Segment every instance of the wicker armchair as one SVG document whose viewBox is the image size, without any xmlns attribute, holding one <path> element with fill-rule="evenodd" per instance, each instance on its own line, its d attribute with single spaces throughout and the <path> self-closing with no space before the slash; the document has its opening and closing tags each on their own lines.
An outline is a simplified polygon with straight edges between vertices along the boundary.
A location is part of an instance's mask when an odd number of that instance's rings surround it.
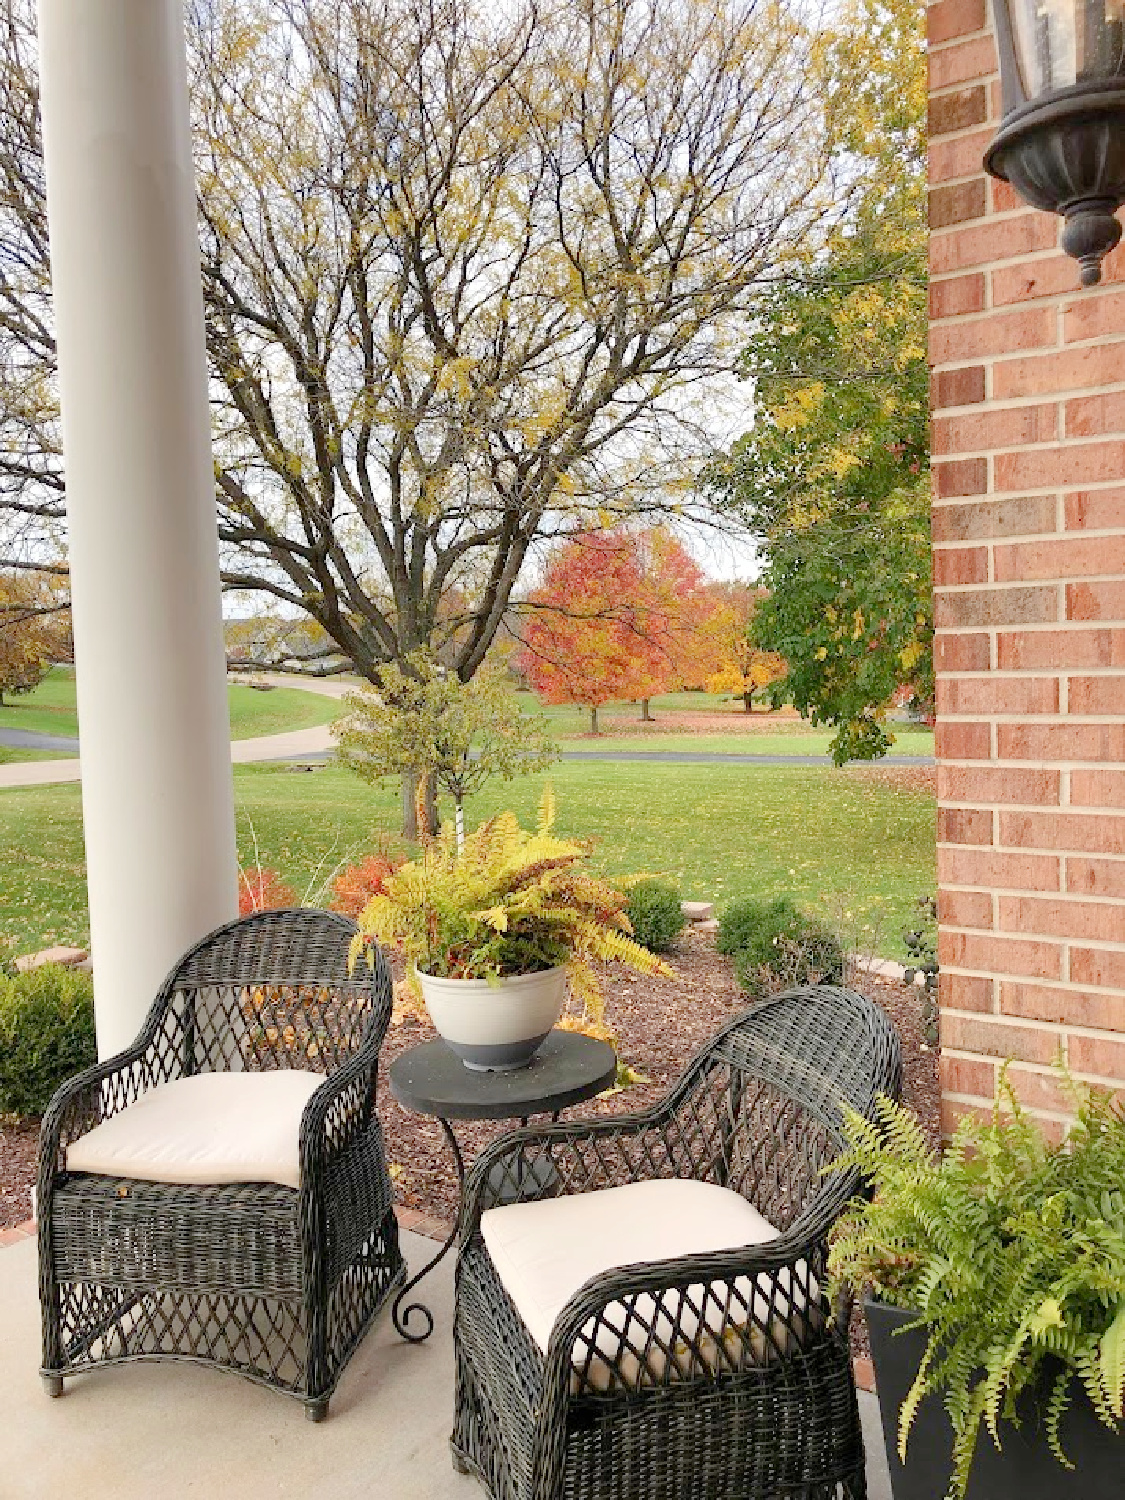
<svg viewBox="0 0 1125 1500">
<path fill-rule="evenodd" d="M 731 1022 L 699 1053 L 667 1098 L 643 1114 L 524 1129 L 505 1136 L 477 1159 L 463 1207 L 456 1294 L 454 1467 L 475 1474 L 494 1500 L 818 1500 L 866 1496 L 863 1449 L 843 1306 L 831 1321 L 825 1291 L 828 1229 L 860 1185 L 855 1172 L 822 1172 L 843 1145 L 843 1107 L 869 1113 L 877 1095 L 898 1096 L 901 1083 L 900 1049 L 889 1019 L 868 1000 L 848 990 L 814 986 L 768 999 Z M 666 1179 L 688 1179 L 734 1190 L 727 1202 L 744 1215 L 748 1199 L 779 1233 L 765 1242 L 673 1259 L 641 1257 L 591 1277 L 567 1300 L 543 1344 L 533 1337 L 484 1241 L 482 1214 L 529 1213 L 497 1205 L 537 1203 L 558 1221 L 559 1209 L 544 1200 Z"/>
<path fill-rule="evenodd" d="M 260 912 L 214 931 L 187 953 L 165 981 L 134 1045 L 67 1082 L 55 1095 L 42 1122 L 38 1186 L 39 1261 L 44 1383 L 50 1395 L 61 1394 L 64 1377 L 103 1364 L 145 1359 L 183 1359 L 216 1365 L 303 1399 L 308 1418 L 321 1420 L 342 1371 L 377 1311 L 405 1275 L 374 1098 L 378 1056 L 391 1011 L 391 981 L 383 955 L 349 975 L 348 950 L 356 926 L 334 913 L 304 909 Z M 252 1086 L 296 1083 L 299 1138 L 292 1167 L 298 1186 L 271 1181 L 187 1183 L 67 1169 L 67 1149 L 143 1097 L 150 1108 L 158 1086 L 201 1075 L 281 1070 L 304 1070 Z M 326 1075 L 318 1086 L 303 1073 Z M 218 1078 L 203 1087 L 232 1086 Z"/>
</svg>

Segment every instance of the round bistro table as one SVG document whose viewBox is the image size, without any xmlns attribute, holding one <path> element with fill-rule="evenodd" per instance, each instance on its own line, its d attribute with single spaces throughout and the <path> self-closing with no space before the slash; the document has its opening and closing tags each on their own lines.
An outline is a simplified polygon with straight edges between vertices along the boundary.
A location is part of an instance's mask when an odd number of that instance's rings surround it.
<svg viewBox="0 0 1125 1500">
<path fill-rule="evenodd" d="M 615 1082 L 618 1059 L 609 1044 L 578 1033 L 553 1029 L 528 1065 L 511 1071 L 487 1072 L 468 1069 L 443 1041 L 434 1040 L 410 1049 L 391 1062 L 387 1075 L 393 1096 L 408 1110 L 437 1119 L 452 1152 L 457 1172 L 459 1200 L 463 1201 L 466 1172 L 463 1156 L 450 1121 L 516 1119 L 524 1126 L 533 1115 L 550 1114 L 556 1121 L 562 1110 L 592 1098 Z M 432 1259 L 401 1288 L 392 1305 L 392 1320 L 397 1333 L 410 1342 L 423 1342 L 433 1331 L 433 1316 L 420 1301 L 402 1305 L 415 1286 L 445 1257 L 457 1239 L 457 1223 Z M 415 1312 L 425 1318 L 425 1327 L 413 1332 L 408 1326 Z"/>
</svg>

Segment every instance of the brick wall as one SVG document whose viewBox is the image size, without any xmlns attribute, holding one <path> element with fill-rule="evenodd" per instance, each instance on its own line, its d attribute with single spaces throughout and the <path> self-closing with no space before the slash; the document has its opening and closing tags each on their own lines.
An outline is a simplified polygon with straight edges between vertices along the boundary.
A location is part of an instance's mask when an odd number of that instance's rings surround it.
<svg viewBox="0 0 1125 1500">
<path fill-rule="evenodd" d="M 930 167 L 933 516 L 938 725 L 938 838 L 944 1125 L 991 1095 L 1000 1058 L 1014 1057 L 1012 1076 L 1027 1103 L 1048 1118 L 1066 1114 L 1049 1066 L 1060 1045 L 1077 1075 L 1125 1086 L 1125 249 L 1107 259 L 1102 287 L 1080 291 L 1077 265 L 1057 251 L 1059 220 L 1024 207 L 1008 187 L 985 176 L 980 161 L 1000 118 L 995 52 L 985 0 L 938 0 L 930 6 Z"/>
</svg>

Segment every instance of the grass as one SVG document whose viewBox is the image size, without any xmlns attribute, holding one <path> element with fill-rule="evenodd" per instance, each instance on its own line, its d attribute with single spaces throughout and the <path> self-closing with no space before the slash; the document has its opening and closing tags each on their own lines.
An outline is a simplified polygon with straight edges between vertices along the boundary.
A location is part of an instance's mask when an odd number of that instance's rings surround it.
<svg viewBox="0 0 1125 1500">
<path fill-rule="evenodd" d="M 818 728 L 790 714 L 772 714 L 760 707 L 747 716 L 740 702 L 733 701 L 729 696 L 690 692 L 665 695 L 650 701 L 655 722 L 649 729 L 641 730 L 639 704 L 623 702 L 607 704 L 598 711 L 602 734 L 594 737 L 588 733 L 588 711 L 569 705 L 540 705 L 533 693 L 523 692 L 516 694 L 525 712 L 545 715 L 560 743 L 568 750 L 686 751 L 716 753 L 790 755 L 827 755 L 833 731 Z M 892 726 L 897 740 L 891 754 L 933 755 L 933 732 L 922 724 L 903 723 Z M 698 713 L 720 716 L 730 722 L 730 731 L 697 730 L 685 725 L 683 715 Z"/>
<path fill-rule="evenodd" d="M 549 773 L 559 799 L 559 831 L 596 839 L 596 862 L 609 873 L 660 873 L 679 883 L 685 897 L 725 900 L 736 895 L 789 893 L 853 929 L 878 928 L 878 938 L 860 940 L 886 956 L 904 956 L 900 936 L 917 896 L 935 888 L 934 801 L 931 793 L 894 788 L 875 778 L 825 767 L 568 762 Z M 277 869 L 302 898 L 323 899 L 323 883 L 333 868 L 396 836 L 400 811 L 397 788 L 372 789 L 337 767 L 301 774 L 275 765 L 235 767 L 240 853 L 244 863 L 254 860 L 253 826 L 263 866 Z M 88 941 L 79 787 L 61 786 L 0 791 L 0 866 L 6 873 L 0 893 L 0 929 L 24 952 L 56 942 Z M 471 823 L 507 805 L 529 821 L 545 781 L 543 776 L 487 787 L 469 806 Z"/>
<path fill-rule="evenodd" d="M 76 758 L 73 752 L 30 750 L 0 745 L 0 765 L 19 763 L 33 761 Z"/>
<path fill-rule="evenodd" d="M 338 700 L 300 689 L 278 688 L 262 691 L 243 684 L 228 684 L 232 740 L 244 739 L 311 727 L 329 722 L 340 711 Z M 78 729 L 74 673 L 72 668 L 55 667 L 34 692 L 5 703 L 0 709 L 0 727 L 65 737 L 77 737 Z"/>
</svg>

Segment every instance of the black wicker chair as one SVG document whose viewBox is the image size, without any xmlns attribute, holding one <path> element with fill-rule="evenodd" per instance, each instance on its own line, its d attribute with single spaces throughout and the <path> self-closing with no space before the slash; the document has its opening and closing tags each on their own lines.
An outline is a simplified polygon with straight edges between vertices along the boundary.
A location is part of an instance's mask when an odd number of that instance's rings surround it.
<svg viewBox="0 0 1125 1500">
<path fill-rule="evenodd" d="M 330 912 L 301 909 L 261 912 L 216 930 L 190 950 L 166 979 L 133 1047 L 71 1079 L 55 1094 L 42 1123 L 38 1185 L 39 1259 L 44 1384 L 51 1395 L 61 1394 L 64 1377 L 103 1364 L 145 1359 L 185 1359 L 223 1367 L 302 1399 L 310 1420 L 322 1420 L 341 1372 L 383 1302 L 405 1275 L 374 1097 L 378 1055 L 391 1012 L 391 980 L 381 953 L 349 974 L 348 955 L 355 924 Z M 66 1170 L 67 1146 L 157 1086 L 196 1074 L 281 1069 L 324 1073 L 300 1116 L 299 1188 L 272 1182 L 188 1185 Z"/>
<path fill-rule="evenodd" d="M 476 1161 L 467 1189 L 462 1218 L 454 1329 L 456 1368 L 454 1467 L 475 1474 L 494 1500 L 818 1500 L 865 1497 L 864 1453 L 848 1344 L 846 1306 L 831 1320 L 825 1294 L 828 1231 L 860 1184 L 854 1171 L 823 1172 L 842 1146 L 845 1105 L 869 1115 L 877 1095 L 899 1096 L 901 1081 L 900 1049 L 890 1022 L 872 1002 L 849 990 L 815 987 L 793 990 L 761 1003 L 728 1024 L 696 1057 L 669 1096 L 643 1114 L 524 1129 L 501 1138 Z M 782 1231 L 768 1243 L 687 1258 L 634 1263 L 592 1277 L 562 1307 L 544 1351 L 530 1334 L 496 1269 L 481 1233 L 481 1214 L 495 1205 L 583 1193 L 661 1177 L 692 1179 L 736 1190 Z"/>
</svg>

